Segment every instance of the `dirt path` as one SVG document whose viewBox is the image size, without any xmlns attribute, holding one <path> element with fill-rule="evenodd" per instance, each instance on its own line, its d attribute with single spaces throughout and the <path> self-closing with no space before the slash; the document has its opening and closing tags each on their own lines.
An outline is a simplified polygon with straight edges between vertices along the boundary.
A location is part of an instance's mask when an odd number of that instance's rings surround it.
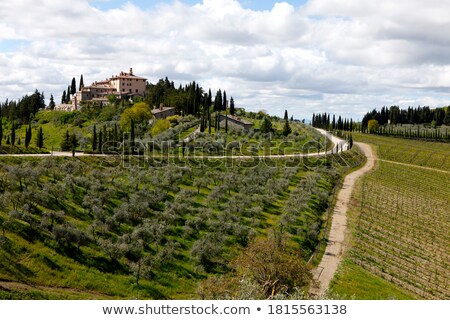
<svg viewBox="0 0 450 320">
<path fill-rule="evenodd" d="M 210 156 L 206 155 L 198 156 L 189 156 L 183 157 L 186 159 L 240 159 L 267 158 L 274 159 L 278 158 L 303 157 L 307 158 L 323 156 L 326 154 L 336 153 L 335 149 L 338 145 L 337 154 L 347 150 L 348 144 L 346 141 L 333 135 L 322 129 L 315 129 L 322 134 L 334 144 L 333 148 L 326 151 L 300 154 L 300 153 L 293 154 L 269 155 L 255 155 L 248 156 L 244 155 L 224 156 Z M 72 152 L 64 152 L 55 151 L 45 154 L 0 154 L 0 157 L 72 157 Z M 75 157 L 91 156 L 94 157 L 100 157 L 123 156 L 119 154 L 115 155 L 109 154 L 92 154 L 81 152 L 76 152 Z M 188 143 L 201 129 L 197 129 L 183 140 Z M 175 158 L 175 155 L 167 155 L 170 157 Z"/>
<path fill-rule="evenodd" d="M 347 175 L 344 180 L 342 188 L 338 192 L 332 219 L 331 227 L 328 239 L 328 243 L 323 257 L 318 267 L 313 270 L 314 279 L 318 281 L 318 286 L 311 289 L 310 293 L 313 297 L 320 298 L 325 294 L 342 258 L 345 247 L 344 244 L 344 237 L 347 225 L 347 219 L 346 214 L 355 182 L 361 176 L 371 170 L 374 166 L 376 160 L 372 151 L 369 145 L 362 143 L 355 143 L 364 153 L 367 158 L 367 162 L 362 168 Z"/>
</svg>

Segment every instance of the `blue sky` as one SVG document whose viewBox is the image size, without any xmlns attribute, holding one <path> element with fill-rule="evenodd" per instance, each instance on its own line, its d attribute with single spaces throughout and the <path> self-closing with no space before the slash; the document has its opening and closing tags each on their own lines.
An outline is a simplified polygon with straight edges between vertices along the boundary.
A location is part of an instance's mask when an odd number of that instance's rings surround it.
<svg viewBox="0 0 450 320">
<path fill-rule="evenodd" d="M 5 40 L 0 40 L 0 52 L 8 53 L 9 52 L 14 52 L 25 46 L 30 44 L 31 42 L 26 40 L 12 39 L 3 39 Z"/>
<path fill-rule="evenodd" d="M 125 4 L 125 3 L 130 2 L 144 9 L 151 9 L 156 5 L 161 3 L 165 3 L 169 4 L 175 2 L 172 0 L 159 0 L 155 1 L 137 0 L 123 1 L 125 0 L 94 0 L 90 2 L 97 8 L 102 10 L 106 10 L 114 8 L 118 8 Z M 270 10 L 276 2 L 283 2 L 283 1 L 253 0 L 239 0 L 240 4 L 245 8 L 261 11 L 262 10 Z M 298 7 L 305 4 L 307 0 L 287 0 L 286 2 L 294 6 L 294 7 Z M 185 3 L 191 5 L 203 2 L 200 0 L 182 0 L 179 2 Z"/>
</svg>

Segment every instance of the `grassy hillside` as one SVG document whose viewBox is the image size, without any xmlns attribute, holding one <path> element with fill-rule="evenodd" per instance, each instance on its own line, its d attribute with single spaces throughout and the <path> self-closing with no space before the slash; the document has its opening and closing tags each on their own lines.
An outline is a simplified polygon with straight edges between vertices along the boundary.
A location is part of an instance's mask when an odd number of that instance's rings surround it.
<svg viewBox="0 0 450 320">
<path fill-rule="evenodd" d="M 353 195 L 353 204 L 349 214 L 350 237 L 351 247 L 346 256 L 346 260 L 331 285 L 331 291 L 340 295 L 360 299 L 377 299 L 381 298 L 398 299 L 410 298 L 445 299 L 450 298 L 450 290 L 448 280 L 450 276 L 450 239 L 448 235 L 449 228 L 450 186 L 448 182 L 450 177 L 450 148 L 448 144 L 415 141 L 369 135 L 354 134 L 355 140 L 370 143 L 376 150 L 380 159 L 374 172 L 364 177 L 357 186 Z M 354 279 L 361 278 L 361 274 L 365 277 L 364 286 L 356 285 Z M 389 282 L 380 293 L 377 283 L 383 283 L 382 278 Z"/>
<path fill-rule="evenodd" d="M 292 166 L 292 161 L 248 161 L 198 162 L 194 161 L 173 163 L 129 157 L 124 163 L 118 158 L 1 158 L 0 165 L 0 299 L 184 299 L 197 297 L 197 286 L 204 280 L 214 275 L 229 274 L 233 272 L 231 263 L 253 239 L 266 236 L 277 230 L 289 239 L 289 246 L 307 260 L 320 238 L 329 195 L 339 174 L 348 168 L 345 164 L 360 162 L 360 155 L 351 151 L 343 156 L 348 160 L 299 162 Z M 324 165 L 334 163 L 333 167 Z"/>
</svg>

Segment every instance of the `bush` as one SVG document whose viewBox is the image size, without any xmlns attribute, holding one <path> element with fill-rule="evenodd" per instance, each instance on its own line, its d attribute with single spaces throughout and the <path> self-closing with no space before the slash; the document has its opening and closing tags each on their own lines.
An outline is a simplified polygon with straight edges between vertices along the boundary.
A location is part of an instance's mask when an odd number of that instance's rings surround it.
<svg viewBox="0 0 450 320">
<path fill-rule="evenodd" d="M 151 135 L 154 137 L 159 134 L 169 129 L 171 125 L 168 119 L 160 119 L 156 121 L 151 129 Z"/>
<path fill-rule="evenodd" d="M 125 109 L 121 115 L 120 121 L 120 125 L 123 130 L 128 130 L 132 121 L 137 125 L 147 121 L 154 117 L 149 107 L 146 103 L 141 102 L 136 104 L 130 108 Z"/>
<path fill-rule="evenodd" d="M 168 117 L 165 119 L 167 120 L 172 124 L 176 125 L 178 124 L 180 120 L 180 116 L 179 115 L 176 115 Z"/>
<path fill-rule="evenodd" d="M 277 239 L 271 237 L 264 239 L 260 239 L 250 244 L 240 256 L 236 260 L 234 264 L 238 273 L 248 277 L 256 282 L 262 290 L 266 298 L 272 298 L 279 294 L 289 294 L 301 288 L 305 288 L 312 279 L 312 275 L 301 255 L 285 246 Z"/>
<path fill-rule="evenodd" d="M 209 233 L 202 238 L 196 241 L 193 246 L 191 252 L 192 257 L 198 265 L 202 266 L 206 272 L 211 272 L 216 265 L 220 264 L 221 260 L 221 256 L 222 250 L 223 240 L 219 234 L 215 233 L 213 234 Z"/>
</svg>

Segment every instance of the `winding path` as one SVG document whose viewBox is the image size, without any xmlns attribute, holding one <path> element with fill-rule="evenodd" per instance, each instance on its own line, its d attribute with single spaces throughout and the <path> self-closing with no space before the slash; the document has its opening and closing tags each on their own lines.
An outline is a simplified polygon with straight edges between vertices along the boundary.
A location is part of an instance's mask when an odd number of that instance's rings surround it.
<svg viewBox="0 0 450 320">
<path fill-rule="evenodd" d="M 337 194 L 337 198 L 333 213 L 330 232 L 328 238 L 328 243 L 321 261 L 318 267 L 313 270 L 313 274 L 314 278 L 317 282 L 317 286 L 312 287 L 310 291 L 310 296 L 317 298 L 322 298 L 326 292 L 340 262 L 341 262 L 345 248 L 344 240 L 347 224 L 347 211 L 354 185 L 357 179 L 371 170 L 374 166 L 376 160 L 373 151 L 369 145 L 362 143 L 355 143 L 365 154 L 367 161 L 363 167 L 347 175 L 344 180 L 342 187 Z"/>
<path fill-rule="evenodd" d="M 267 158 L 273 158 L 306 157 L 313 157 L 324 156 L 325 154 L 340 153 L 348 149 L 348 145 L 347 141 L 337 137 L 322 129 L 314 128 L 333 143 L 333 148 L 325 151 L 319 152 L 289 154 L 259 155 L 252 155 L 212 156 L 207 155 L 195 156 L 185 156 L 186 159 L 192 158 L 195 159 L 221 159 L 225 158 L 238 159 Z M 54 151 L 50 153 L 40 154 L 0 154 L 0 157 L 48 157 L 52 156 L 57 157 L 72 157 L 72 152 L 66 152 Z M 76 152 L 75 157 L 87 156 L 102 157 L 107 157 L 116 156 L 113 154 L 93 154 L 81 152 Z M 183 141 L 188 142 L 199 132 L 199 128 L 186 138 Z M 122 156 L 119 153 L 118 156 Z"/>
</svg>

